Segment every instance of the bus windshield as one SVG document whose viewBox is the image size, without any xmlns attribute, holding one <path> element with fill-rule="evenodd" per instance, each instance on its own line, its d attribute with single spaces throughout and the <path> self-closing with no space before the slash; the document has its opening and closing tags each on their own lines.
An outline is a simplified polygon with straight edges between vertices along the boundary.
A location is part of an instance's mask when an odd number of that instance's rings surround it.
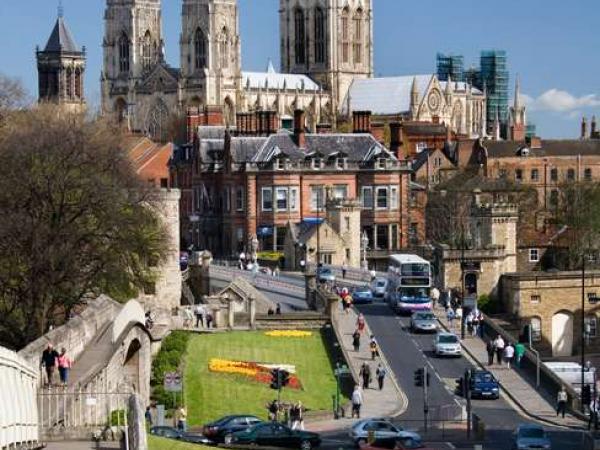
<svg viewBox="0 0 600 450">
<path fill-rule="evenodd" d="M 429 265 L 420 263 L 403 263 L 401 266 L 401 275 L 406 276 L 410 276 L 429 277 Z"/>
<path fill-rule="evenodd" d="M 403 301 L 403 302 L 407 300 L 411 301 L 422 302 L 429 302 L 429 288 L 423 287 L 402 287 L 397 290 L 399 300 Z"/>
</svg>

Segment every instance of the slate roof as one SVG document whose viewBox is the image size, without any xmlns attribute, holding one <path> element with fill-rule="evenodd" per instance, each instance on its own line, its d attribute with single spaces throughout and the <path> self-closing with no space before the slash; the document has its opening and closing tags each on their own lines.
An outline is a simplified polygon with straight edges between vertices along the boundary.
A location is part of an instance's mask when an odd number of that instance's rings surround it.
<svg viewBox="0 0 600 450">
<path fill-rule="evenodd" d="M 408 134 L 415 135 L 441 135 L 445 136 L 447 132 L 445 125 L 441 124 L 435 124 L 427 122 L 420 122 L 412 121 L 410 122 L 403 122 L 403 131 Z"/>
<path fill-rule="evenodd" d="M 541 148 L 529 148 L 529 157 L 562 156 L 600 156 L 600 140 L 543 140 L 541 144 Z M 523 142 L 499 141 L 487 141 L 482 144 L 488 151 L 488 157 L 493 158 L 511 157 L 520 156 L 521 149 L 529 147 Z"/>
<path fill-rule="evenodd" d="M 80 53 L 81 51 L 77 45 L 63 17 L 58 17 L 57 21 L 44 49 L 45 52 L 57 52 L 76 53 Z"/>
<path fill-rule="evenodd" d="M 304 89 L 307 91 L 320 91 L 320 86 L 308 76 L 300 74 L 289 74 L 276 72 L 270 61 L 266 72 L 260 72 L 242 71 L 242 81 L 244 89 L 248 86 L 252 89 L 264 89 L 268 86 L 269 89 L 283 89 L 284 85 L 287 90 Z"/>
</svg>

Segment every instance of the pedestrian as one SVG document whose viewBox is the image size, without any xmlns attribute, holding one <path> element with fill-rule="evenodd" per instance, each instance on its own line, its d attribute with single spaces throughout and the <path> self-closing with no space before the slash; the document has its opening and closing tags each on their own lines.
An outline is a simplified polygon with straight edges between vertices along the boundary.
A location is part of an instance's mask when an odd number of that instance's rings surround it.
<svg viewBox="0 0 600 450">
<path fill-rule="evenodd" d="M 371 281 L 372 283 L 375 279 L 377 274 L 375 270 L 373 268 L 370 272 Z"/>
<path fill-rule="evenodd" d="M 470 311 L 467 315 L 465 319 L 466 326 L 468 331 L 469 335 L 473 336 L 474 332 L 473 324 L 474 316 L 472 311 Z"/>
<path fill-rule="evenodd" d="M 376 375 L 378 383 L 379 389 L 382 390 L 384 385 L 384 381 L 387 374 L 387 372 L 385 368 L 380 364 L 379 364 L 376 370 Z"/>
<path fill-rule="evenodd" d="M 353 342 L 352 340 L 354 351 L 357 352 L 358 352 L 360 348 L 360 342 L 361 334 L 358 329 L 352 334 Z"/>
<path fill-rule="evenodd" d="M 370 345 L 369 343 L 371 354 L 372 360 L 375 360 L 375 358 L 380 356 L 379 353 L 378 343 L 373 335 L 371 335 Z"/>
<path fill-rule="evenodd" d="M 206 328 L 209 329 L 210 329 L 212 325 L 214 328 L 214 319 L 212 314 L 209 310 L 206 314 Z"/>
<path fill-rule="evenodd" d="M 515 360 L 517 367 L 521 368 L 521 360 L 525 353 L 525 347 L 523 343 L 519 342 L 515 345 Z"/>
<path fill-rule="evenodd" d="M 557 395 L 557 403 L 556 410 L 557 418 L 561 413 L 563 419 L 565 416 L 566 405 L 568 400 L 568 395 L 563 385 L 561 388 Z"/>
<path fill-rule="evenodd" d="M 195 309 L 196 323 L 195 328 L 199 328 L 200 324 L 203 328 L 204 326 L 204 317 L 206 313 L 204 306 L 202 303 L 200 303 L 196 305 Z"/>
<path fill-rule="evenodd" d="M 497 363 L 501 365 L 502 363 L 502 359 L 504 351 L 505 344 L 503 338 L 499 335 L 498 335 L 494 342 L 494 347 L 496 351 L 496 353 Z"/>
<path fill-rule="evenodd" d="M 277 303 L 275 313 L 277 315 L 281 315 L 281 304 L 279 303 Z"/>
<path fill-rule="evenodd" d="M 365 326 L 365 319 L 363 314 L 361 313 L 360 313 L 357 319 L 357 321 L 356 323 L 358 331 L 362 334 L 364 332 Z"/>
<path fill-rule="evenodd" d="M 357 385 L 356 385 L 352 394 L 351 401 L 352 399 L 352 409 L 351 418 L 355 417 L 360 419 L 360 413 L 361 407 L 363 403 L 363 396 L 359 386 Z"/>
<path fill-rule="evenodd" d="M 440 297 L 440 291 L 435 287 L 433 287 L 430 292 L 430 295 L 434 308 L 438 306 L 439 301 Z"/>
<path fill-rule="evenodd" d="M 444 294 L 443 301 L 442 301 L 445 312 L 447 314 L 450 307 L 450 303 L 451 295 L 450 291 L 446 291 Z"/>
<path fill-rule="evenodd" d="M 342 278 L 345 279 L 346 279 L 347 267 L 347 265 L 345 261 L 342 266 Z"/>
<path fill-rule="evenodd" d="M 463 317 L 463 310 L 460 304 L 458 304 L 454 312 L 455 313 L 455 317 L 459 322 L 459 324 Z"/>
<path fill-rule="evenodd" d="M 290 411 L 290 415 L 292 420 L 292 424 L 291 429 L 294 430 L 299 429 L 304 431 L 303 408 L 301 401 L 298 401 L 294 406 L 293 404 Z"/>
<path fill-rule="evenodd" d="M 594 430 L 597 431 L 598 429 L 598 407 L 599 405 L 598 398 L 594 398 L 590 404 L 589 407 L 589 413 L 588 430 L 591 430 L 592 422 L 594 426 Z"/>
<path fill-rule="evenodd" d="M 370 367 L 368 363 L 364 362 L 362 366 L 360 371 L 359 376 L 361 376 L 363 381 L 363 389 L 369 389 L 369 387 L 371 379 L 371 371 Z"/>
<path fill-rule="evenodd" d="M 455 315 L 454 310 L 450 308 L 450 309 L 447 310 L 447 320 L 449 324 L 449 327 L 452 331 L 454 328 L 454 323 Z"/>
<path fill-rule="evenodd" d="M 72 362 L 66 353 L 66 349 L 62 347 L 60 354 L 57 359 L 57 362 L 60 380 L 64 389 L 68 385 L 68 380 L 69 372 L 72 366 Z"/>
<path fill-rule="evenodd" d="M 503 356 L 509 370 L 511 367 L 511 363 L 514 356 L 515 350 L 511 343 L 509 342 L 508 342 L 504 349 L 504 353 Z"/>
<path fill-rule="evenodd" d="M 277 416 L 279 408 L 278 402 L 275 398 L 272 402 L 267 405 L 268 417 L 269 421 L 273 422 L 277 421 Z"/>
<path fill-rule="evenodd" d="M 495 352 L 495 348 L 494 343 L 490 340 L 488 340 L 486 344 L 486 351 L 488 358 L 488 365 L 492 367 L 494 359 Z"/>
<path fill-rule="evenodd" d="M 473 314 L 472 324 L 473 326 L 473 331 L 472 335 L 476 336 L 478 335 L 480 320 L 480 312 L 477 308 L 472 312 Z"/>
<path fill-rule="evenodd" d="M 182 405 L 181 404 L 177 410 L 176 415 L 177 429 L 185 433 L 187 430 L 187 412 L 184 406 Z"/>
<path fill-rule="evenodd" d="M 50 388 L 52 387 L 55 369 L 57 365 L 57 361 L 59 356 L 58 352 L 54 349 L 52 344 L 48 342 L 47 348 L 43 351 L 41 361 L 42 366 L 45 370 L 47 378 L 47 387 Z"/>
<path fill-rule="evenodd" d="M 278 266 L 274 269 L 273 274 L 274 277 L 279 277 L 280 275 L 280 270 Z"/>
<path fill-rule="evenodd" d="M 483 339 L 484 335 L 484 328 L 483 323 L 484 325 L 484 319 L 483 314 L 482 312 L 478 310 L 477 313 L 477 331 L 479 335 L 479 337 Z"/>
<path fill-rule="evenodd" d="M 152 427 L 153 422 L 152 419 L 151 407 L 149 405 L 146 409 L 145 414 L 145 418 L 146 422 L 149 427 Z"/>
</svg>

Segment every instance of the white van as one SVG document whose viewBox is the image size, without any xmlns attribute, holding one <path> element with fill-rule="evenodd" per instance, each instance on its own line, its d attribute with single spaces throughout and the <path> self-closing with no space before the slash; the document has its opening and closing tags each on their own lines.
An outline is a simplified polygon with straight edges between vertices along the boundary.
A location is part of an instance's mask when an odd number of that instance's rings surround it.
<svg viewBox="0 0 600 450">
<path fill-rule="evenodd" d="M 581 386 L 581 365 L 574 362 L 546 362 L 545 365 L 549 369 L 562 380 L 569 384 L 579 393 Z M 584 368 L 584 383 L 593 386 L 596 368 L 592 367 L 588 370 Z"/>
</svg>

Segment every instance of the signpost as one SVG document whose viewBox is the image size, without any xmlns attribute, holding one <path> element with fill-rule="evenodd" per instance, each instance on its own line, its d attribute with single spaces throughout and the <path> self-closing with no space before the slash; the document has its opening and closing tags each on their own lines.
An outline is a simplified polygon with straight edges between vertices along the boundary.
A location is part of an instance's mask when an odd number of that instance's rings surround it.
<svg viewBox="0 0 600 450">
<path fill-rule="evenodd" d="M 174 407 L 177 407 L 177 393 L 182 392 L 183 390 L 183 383 L 181 374 L 177 372 L 166 372 L 164 379 L 164 388 L 166 392 L 173 392 Z"/>
</svg>

